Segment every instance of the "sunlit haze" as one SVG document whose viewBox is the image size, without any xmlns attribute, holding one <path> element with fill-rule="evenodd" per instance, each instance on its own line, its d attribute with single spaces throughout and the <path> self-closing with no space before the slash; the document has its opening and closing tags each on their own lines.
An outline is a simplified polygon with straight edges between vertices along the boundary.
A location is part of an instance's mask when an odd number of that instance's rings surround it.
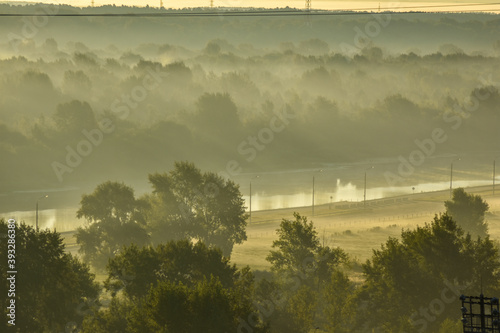
<svg viewBox="0 0 500 333">
<path fill-rule="evenodd" d="M 500 307 L 500 4 L 435 1 L 218 0 L 68 1 L 28 2 L 0 1 L 0 302 L 0 332 L 25 333 L 71 332 L 90 333 L 315 333 L 408 332 L 431 333 L 499 332 Z"/>
<path fill-rule="evenodd" d="M 484 11 L 489 10 L 500 10 L 500 4 L 487 5 L 488 1 L 470 2 L 461 1 L 457 2 L 435 1 L 404 1 L 400 2 L 396 1 L 348 1 L 312 0 L 311 5 L 311 9 L 334 10 L 379 10 L 405 11 L 409 10 L 432 11 L 465 11 L 480 10 Z M 287 7 L 305 9 L 305 1 L 301 0 L 213 0 L 212 4 L 210 0 L 191 0 L 173 1 L 163 0 L 163 8 L 209 7 L 242 7 L 269 8 L 283 8 Z M 143 7 L 147 6 L 154 7 L 160 7 L 161 1 L 138 1 L 128 0 L 118 1 L 94 0 L 94 6 L 110 5 L 123 6 L 121 5 Z M 69 4 L 73 6 L 87 7 L 92 5 L 92 0 L 60 1 L 41 1 L 36 3 L 63 4 Z M 13 1 L 10 3 L 34 3 L 29 1 Z"/>
</svg>

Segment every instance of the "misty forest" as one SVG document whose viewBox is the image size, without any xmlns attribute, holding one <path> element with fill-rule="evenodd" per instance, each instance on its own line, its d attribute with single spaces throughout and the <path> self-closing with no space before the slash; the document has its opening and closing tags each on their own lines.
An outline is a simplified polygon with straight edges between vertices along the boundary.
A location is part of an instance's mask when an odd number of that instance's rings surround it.
<svg viewBox="0 0 500 333">
<path fill-rule="evenodd" d="M 316 15 L 294 9 L 247 9 L 252 15 L 229 15 L 235 8 L 166 9 L 113 6 L 79 8 L 66 5 L 0 5 L 0 21 L 0 242 L 2 315 L 0 331 L 22 333 L 156 333 L 279 333 L 346 332 L 463 333 L 462 295 L 500 297 L 500 187 L 496 188 L 496 162 L 500 160 L 500 18 L 494 13 L 394 12 L 387 10 Z M 162 16 L 84 16 L 97 13 L 130 14 L 166 14 Z M 15 280 L 6 265 L 16 259 Z M 70 212 L 67 218 L 47 218 L 62 211 Z"/>
</svg>

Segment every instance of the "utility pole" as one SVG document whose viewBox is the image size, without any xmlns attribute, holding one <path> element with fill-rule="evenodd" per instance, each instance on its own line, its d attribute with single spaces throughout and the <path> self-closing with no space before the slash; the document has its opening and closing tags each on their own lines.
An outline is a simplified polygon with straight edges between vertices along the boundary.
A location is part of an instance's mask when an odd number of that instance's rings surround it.
<svg viewBox="0 0 500 333">
<path fill-rule="evenodd" d="M 315 177 L 313 174 L 312 190 L 312 216 L 314 216 L 314 211 L 315 195 Z"/>
<path fill-rule="evenodd" d="M 251 225 L 252 219 L 252 179 L 255 179 L 261 177 L 257 175 L 257 176 L 252 177 L 250 181 L 249 196 L 249 222 Z"/>
<path fill-rule="evenodd" d="M 312 216 L 314 216 L 315 196 L 315 177 L 313 173 L 312 186 Z M 320 171 L 316 171 L 318 172 L 322 172 L 324 170 L 318 170 Z"/>
<path fill-rule="evenodd" d="M 453 186 L 453 162 L 462 160 L 460 159 L 462 158 L 457 158 L 451 162 L 450 169 L 450 198 L 452 198 Z"/>
<path fill-rule="evenodd" d="M 493 197 L 495 194 L 495 186 L 496 170 L 496 159 L 494 159 L 493 164 L 493 193 Z"/>
<path fill-rule="evenodd" d="M 39 230 L 38 221 L 39 200 L 42 199 L 49 197 L 47 196 L 49 195 L 45 195 L 37 199 L 36 204 L 36 232 L 40 231 Z"/>
<path fill-rule="evenodd" d="M 363 208 L 366 209 L 366 195 L 367 179 L 367 171 L 374 168 L 374 166 L 371 166 L 365 170 L 364 177 L 364 193 Z"/>
</svg>

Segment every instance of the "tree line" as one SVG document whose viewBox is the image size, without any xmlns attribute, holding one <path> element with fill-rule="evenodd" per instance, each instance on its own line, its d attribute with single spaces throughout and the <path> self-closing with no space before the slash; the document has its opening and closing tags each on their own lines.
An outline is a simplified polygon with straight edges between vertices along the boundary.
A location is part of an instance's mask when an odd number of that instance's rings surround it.
<svg viewBox="0 0 500 333">
<path fill-rule="evenodd" d="M 497 243 L 489 237 L 486 216 L 489 206 L 481 197 L 456 188 L 451 199 L 445 202 L 446 212 L 435 216 L 432 221 L 414 229 L 403 229 L 399 238 L 390 238 L 362 265 L 341 248 L 322 244 L 314 223 L 298 213 L 282 220 L 266 259 L 271 265 L 271 271 L 253 271 L 248 267 L 238 267 L 230 262 L 231 247 L 246 240 L 246 216 L 241 195 L 236 185 L 209 172 L 203 172 L 189 162 L 178 162 L 171 172 L 149 175 L 154 191 L 136 199 L 131 188 L 121 183 L 104 182 L 93 193 L 83 195 L 77 215 L 88 222 L 76 232 L 81 258 L 67 254 L 60 233 L 47 230 L 37 231 L 21 222 L 17 227 L 16 248 L 18 259 L 17 326 L 7 326 L 6 300 L 2 301 L 4 314 L 0 324 L 7 332 L 195 332 L 313 332 L 365 332 L 373 330 L 384 332 L 460 332 L 459 295 L 480 293 L 495 295 L 499 292 L 500 255 Z M 95 281 L 95 270 L 107 274 L 102 284 Z M 0 221 L 0 234 L 7 234 L 7 223 Z M 7 247 L 1 246 L 0 257 L 7 260 Z M 7 293 L 8 283 L 0 283 L 1 293 Z M 6 270 L 2 270 L 2 280 L 6 282 Z M 360 280 L 353 272 L 362 272 Z"/>
</svg>

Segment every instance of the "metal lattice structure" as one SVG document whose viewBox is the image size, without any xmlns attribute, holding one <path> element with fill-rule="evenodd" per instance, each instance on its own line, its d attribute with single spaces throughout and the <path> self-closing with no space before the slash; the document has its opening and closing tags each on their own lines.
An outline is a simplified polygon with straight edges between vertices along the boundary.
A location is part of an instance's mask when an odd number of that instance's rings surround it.
<svg viewBox="0 0 500 333">
<path fill-rule="evenodd" d="M 306 0 L 305 7 L 306 10 L 309 11 L 311 10 L 311 0 Z"/>
<path fill-rule="evenodd" d="M 500 318 L 499 299 L 495 297 L 492 298 L 484 297 L 482 293 L 480 296 L 460 296 L 462 303 L 461 311 L 462 313 L 463 333 L 500 333 Z"/>
</svg>

